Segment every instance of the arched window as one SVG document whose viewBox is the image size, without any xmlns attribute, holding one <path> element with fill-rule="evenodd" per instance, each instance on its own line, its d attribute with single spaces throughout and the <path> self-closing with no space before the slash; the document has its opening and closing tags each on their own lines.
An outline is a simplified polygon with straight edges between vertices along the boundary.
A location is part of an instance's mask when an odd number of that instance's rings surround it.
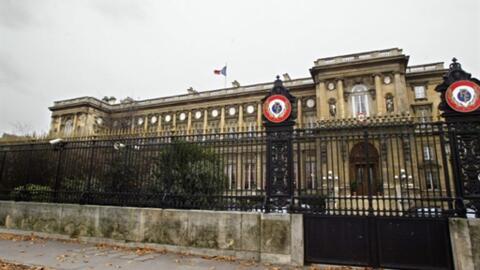
<svg viewBox="0 0 480 270">
<path fill-rule="evenodd" d="M 369 94 L 367 87 L 364 85 L 355 85 L 352 90 L 351 98 L 352 110 L 352 116 L 357 116 L 362 114 L 368 116 L 370 115 Z"/>
</svg>

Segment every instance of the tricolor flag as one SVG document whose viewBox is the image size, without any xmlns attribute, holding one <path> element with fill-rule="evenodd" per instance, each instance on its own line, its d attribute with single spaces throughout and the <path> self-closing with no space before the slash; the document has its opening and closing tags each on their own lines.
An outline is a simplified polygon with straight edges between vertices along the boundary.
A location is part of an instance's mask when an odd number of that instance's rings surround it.
<svg viewBox="0 0 480 270">
<path fill-rule="evenodd" d="M 222 75 L 227 76 L 227 66 L 225 66 L 220 70 L 214 70 L 214 74 L 217 75 Z"/>
</svg>

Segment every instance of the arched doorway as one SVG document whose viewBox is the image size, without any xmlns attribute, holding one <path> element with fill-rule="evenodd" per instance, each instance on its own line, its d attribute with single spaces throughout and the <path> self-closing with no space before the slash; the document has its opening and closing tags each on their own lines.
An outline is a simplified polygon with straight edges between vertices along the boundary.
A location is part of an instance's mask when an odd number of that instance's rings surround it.
<svg viewBox="0 0 480 270">
<path fill-rule="evenodd" d="M 379 157 L 378 152 L 374 145 L 367 143 L 356 143 L 350 153 L 350 187 L 352 194 L 361 195 L 369 195 L 369 182 L 370 186 L 371 194 L 376 194 L 381 191 L 382 187 L 378 177 L 379 161 Z"/>
</svg>

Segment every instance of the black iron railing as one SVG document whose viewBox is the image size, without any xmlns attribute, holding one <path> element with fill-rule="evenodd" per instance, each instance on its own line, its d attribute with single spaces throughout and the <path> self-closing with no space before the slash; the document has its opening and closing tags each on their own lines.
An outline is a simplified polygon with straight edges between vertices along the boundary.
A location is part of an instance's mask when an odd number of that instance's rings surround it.
<svg viewBox="0 0 480 270">
<path fill-rule="evenodd" d="M 119 136 L 107 139 L 75 140 L 11 145 L 0 145 L 0 199 L 7 200 L 172 208 L 227 210 L 264 211 L 268 200 L 266 192 L 266 153 L 267 135 L 263 132 L 245 132 L 198 135 L 128 138 Z M 274 211 L 291 211 L 313 213 L 324 215 L 362 215 L 432 217 L 457 215 L 459 197 L 455 183 L 450 143 L 454 130 L 444 122 L 424 123 L 402 123 L 383 125 L 320 126 L 315 128 L 295 130 L 292 136 L 294 169 L 293 178 L 293 193 L 288 206 L 269 210 Z"/>
</svg>

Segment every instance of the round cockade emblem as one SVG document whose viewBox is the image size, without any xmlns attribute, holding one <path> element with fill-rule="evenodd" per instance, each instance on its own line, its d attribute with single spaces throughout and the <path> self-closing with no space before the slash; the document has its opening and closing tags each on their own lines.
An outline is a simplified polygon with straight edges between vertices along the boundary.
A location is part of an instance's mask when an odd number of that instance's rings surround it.
<svg viewBox="0 0 480 270">
<path fill-rule="evenodd" d="M 289 100 L 285 96 L 281 95 L 272 95 L 266 99 L 263 105 L 263 113 L 267 120 L 274 123 L 280 123 L 286 120 L 290 116 L 292 108 Z"/>
<path fill-rule="evenodd" d="M 473 82 L 465 80 L 463 80 L 452 83 L 447 90 L 445 95 L 448 105 L 454 110 L 460 112 L 466 113 L 474 111 L 480 108 L 480 86 L 479 86 Z"/>
</svg>

